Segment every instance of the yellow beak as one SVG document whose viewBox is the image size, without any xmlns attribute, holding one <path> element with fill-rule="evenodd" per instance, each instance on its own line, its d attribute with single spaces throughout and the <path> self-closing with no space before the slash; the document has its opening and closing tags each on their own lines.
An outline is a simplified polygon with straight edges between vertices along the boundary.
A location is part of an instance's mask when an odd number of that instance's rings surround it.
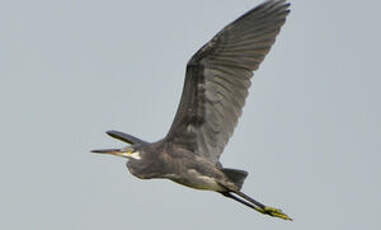
<svg viewBox="0 0 381 230">
<path fill-rule="evenodd" d="M 130 158 L 130 156 L 133 152 L 133 149 L 130 147 L 124 147 L 126 148 L 118 149 L 105 149 L 93 150 L 90 152 L 101 154 L 109 154 L 117 156 L 126 158 Z"/>
</svg>

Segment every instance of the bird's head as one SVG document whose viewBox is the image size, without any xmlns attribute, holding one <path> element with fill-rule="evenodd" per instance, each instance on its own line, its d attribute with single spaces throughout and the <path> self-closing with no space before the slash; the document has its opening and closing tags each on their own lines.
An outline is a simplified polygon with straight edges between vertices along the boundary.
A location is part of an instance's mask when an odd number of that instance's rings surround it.
<svg viewBox="0 0 381 230">
<path fill-rule="evenodd" d="M 92 150 L 93 153 L 102 154 L 113 155 L 129 159 L 127 163 L 127 167 L 132 174 L 139 178 L 143 179 L 147 179 L 155 177 L 157 173 L 160 173 L 157 167 L 161 168 L 157 164 L 157 155 L 152 151 L 147 150 L 150 144 L 135 137 L 125 133 L 118 131 L 107 131 L 106 133 L 112 137 L 122 141 L 128 143 L 129 145 L 123 148 L 104 149 Z"/>
<path fill-rule="evenodd" d="M 106 154 L 113 155 L 121 157 L 126 158 L 128 159 L 127 164 L 126 164 L 129 171 L 131 173 L 135 176 L 141 179 L 147 179 L 152 178 L 153 173 L 152 168 L 149 167 L 151 162 L 149 159 L 145 159 L 147 158 L 145 153 L 143 149 L 139 148 L 141 146 L 137 146 L 133 145 L 131 146 L 127 146 L 123 148 L 119 149 L 105 149 L 93 150 L 90 152 L 101 154 Z"/>
<path fill-rule="evenodd" d="M 129 144 L 130 145 L 123 148 L 117 149 L 106 149 L 92 150 L 91 152 L 95 153 L 104 154 L 108 154 L 123 157 L 128 159 L 141 160 L 143 154 L 139 150 L 141 145 L 144 145 L 145 142 L 133 136 L 119 131 L 112 130 L 106 132 L 108 135 L 116 139 L 120 140 Z"/>
<path fill-rule="evenodd" d="M 160 165 L 157 165 L 157 158 L 155 154 L 151 154 L 145 151 L 143 146 L 142 146 L 138 145 L 127 146 L 123 148 L 119 149 L 105 149 L 93 150 L 90 152 L 101 154 L 106 154 L 113 155 L 129 159 L 126 165 L 130 173 L 137 177 L 141 179 L 148 179 L 160 176 L 161 174 L 161 169 Z"/>
</svg>

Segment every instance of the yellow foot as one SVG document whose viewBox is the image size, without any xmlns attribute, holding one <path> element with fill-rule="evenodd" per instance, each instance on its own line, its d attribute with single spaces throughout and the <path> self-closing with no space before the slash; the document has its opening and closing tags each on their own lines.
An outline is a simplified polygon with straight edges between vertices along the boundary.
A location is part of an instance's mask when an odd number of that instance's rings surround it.
<svg viewBox="0 0 381 230">
<path fill-rule="evenodd" d="M 264 214 L 265 214 L 275 217 L 281 218 L 285 220 L 289 220 L 292 221 L 292 219 L 286 214 L 282 212 L 282 210 L 267 206 L 265 206 L 265 208 L 260 211 Z"/>
</svg>

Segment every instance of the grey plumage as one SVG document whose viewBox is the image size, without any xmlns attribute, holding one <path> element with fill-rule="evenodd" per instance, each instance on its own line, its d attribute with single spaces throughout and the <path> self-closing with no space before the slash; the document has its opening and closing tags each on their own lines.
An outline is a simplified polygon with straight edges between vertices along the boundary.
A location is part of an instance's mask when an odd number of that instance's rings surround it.
<svg viewBox="0 0 381 230">
<path fill-rule="evenodd" d="M 198 51 L 192 57 L 187 64 L 185 80 L 180 104 L 169 132 L 163 139 L 153 143 L 149 143 L 133 136 L 119 131 L 107 131 L 108 135 L 132 145 L 121 149 L 114 149 L 94 150 L 93 152 L 111 154 L 128 158 L 127 167 L 132 174 L 141 179 L 165 178 L 190 187 L 198 189 L 212 190 L 265 214 L 288 220 L 292 220 L 280 210 L 263 205 L 240 191 L 248 172 L 241 170 L 223 168 L 219 159 L 236 126 L 246 100 L 254 71 L 258 68 L 273 44 L 289 12 L 289 4 L 284 0 L 269 0 L 248 12 L 224 28 Z"/>
<path fill-rule="evenodd" d="M 188 63 L 182 98 L 175 118 L 166 140 L 174 145 L 178 145 L 191 150 L 196 154 L 206 157 L 213 162 L 217 162 L 223 150 L 232 134 L 240 116 L 251 84 L 250 80 L 253 75 L 253 71 L 257 69 L 270 49 L 287 16 L 289 4 L 285 4 L 285 1 L 268 1 L 248 12 L 232 23 L 227 26 L 206 44 L 192 57 Z"/>
</svg>

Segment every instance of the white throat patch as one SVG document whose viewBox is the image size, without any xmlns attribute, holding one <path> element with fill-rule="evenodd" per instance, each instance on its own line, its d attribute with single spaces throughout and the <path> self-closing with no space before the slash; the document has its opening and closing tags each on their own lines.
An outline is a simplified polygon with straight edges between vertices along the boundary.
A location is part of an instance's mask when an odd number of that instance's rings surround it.
<svg viewBox="0 0 381 230">
<path fill-rule="evenodd" d="M 141 159 L 139 151 L 135 151 L 137 152 L 133 152 L 129 154 L 128 153 L 128 157 L 138 160 L 140 160 Z"/>
</svg>

